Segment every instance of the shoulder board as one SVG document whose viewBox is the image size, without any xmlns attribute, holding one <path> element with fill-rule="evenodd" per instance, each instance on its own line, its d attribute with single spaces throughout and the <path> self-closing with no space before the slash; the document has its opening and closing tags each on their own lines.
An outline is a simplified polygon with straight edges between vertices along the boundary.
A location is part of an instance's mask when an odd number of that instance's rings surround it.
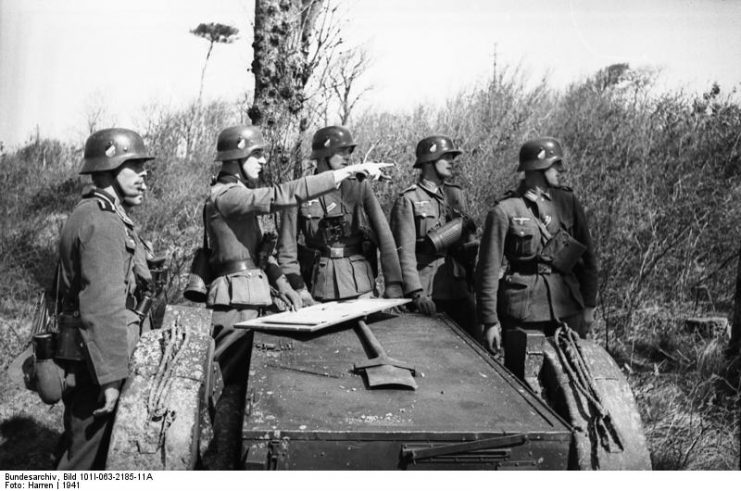
<svg viewBox="0 0 741 491">
<path fill-rule="evenodd" d="M 495 200 L 495 204 L 499 203 L 505 200 L 512 198 L 520 197 L 519 193 L 515 190 L 508 190 L 501 196 Z"/>
<path fill-rule="evenodd" d="M 403 194 L 407 192 L 412 191 L 417 189 L 417 185 L 416 184 L 412 184 L 407 188 L 402 191 L 402 195 Z"/>
<path fill-rule="evenodd" d="M 447 183 L 448 182 L 444 183 L 445 188 L 446 187 L 450 187 L 453 188 L 462 189 L 460 185 L 456 183 Z"/>
<path fill-rule="evenodd" d="M 234 182 L 226 183 L 218 182 L 211 187 L 211 199 L 214 199 L 228 190 L 236 186 L 242 185 L 239 181 Z"/>
<path fill-rule="evenodd" d="M 107 200 L 100 198 L 96 198 L 96 200 L 101 210 L 111 212 L 115 212 L 116 210 L 114 205 Z"/>
<path fill-rule="evenodd" d="M 568 192 L 573 192 L 573 188 L 572 188 L 568 186 L 559 186 L 555 188 L 557 189 Z"/>
</svg>

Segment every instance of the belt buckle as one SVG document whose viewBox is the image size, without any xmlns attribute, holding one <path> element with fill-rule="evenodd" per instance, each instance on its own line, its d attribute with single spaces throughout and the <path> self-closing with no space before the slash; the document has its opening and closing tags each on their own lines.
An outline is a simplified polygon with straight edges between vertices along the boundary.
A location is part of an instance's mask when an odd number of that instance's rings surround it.
<svg viewBox="0 0 741 491">
<path fill-rule="evenodd" d="M 330 258 L 336 259 L 337 258 L 343 258 L 344 256 L 344 247 L 330 247 L 329 254 L 330 252 Z"/>
</svg>

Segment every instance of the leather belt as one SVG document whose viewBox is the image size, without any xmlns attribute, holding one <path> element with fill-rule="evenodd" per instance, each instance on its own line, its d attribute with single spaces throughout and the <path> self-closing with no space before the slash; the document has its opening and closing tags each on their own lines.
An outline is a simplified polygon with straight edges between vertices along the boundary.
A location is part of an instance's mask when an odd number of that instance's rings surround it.
<svg viewBox="0 0 741 491">
<path fill-rule="evenodd" d="M 320 250 L 320 255 L 323 257 L 327 257 L 335 259 L 348 257 L 354 255 L 362 254 L 362 248 L 357 245 L 351 245 L 347 246 L 335 247 L 330 247 L 326 246 Z"/>
<path fill-rule="evenodd" d="M 223 263 L 219 265 L 215 268 L 217 277 L 236 273 L 248 270 L 258 269 L 254 262 L 250 259 L 243 260 L 235 261 L 230 261 Z"/>
<path fill-rule="evenodd" d="M 524 275 L 533 275 L 538 274 L 543 275 L 555 273 L 550 265 L 542 262 L 534 261 L 527 261 L 529 262 L 514 263 L 510 263 L 507 273 L 508 274 L 516 273 Z"/>
</svg>

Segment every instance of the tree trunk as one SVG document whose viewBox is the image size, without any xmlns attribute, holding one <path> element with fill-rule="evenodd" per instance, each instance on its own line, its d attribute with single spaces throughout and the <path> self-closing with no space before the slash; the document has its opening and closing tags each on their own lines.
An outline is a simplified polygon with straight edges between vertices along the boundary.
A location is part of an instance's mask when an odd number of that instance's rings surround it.
<svg viewBox="0 0 741 491">
<path fill-rule="evenodd" d="M 304 107 L 305 96 L 304 90 L 314 67 L 310 61 L 309 56 L 315 21 L 324 0 L 256 0 L 252 69 L 255 79 L 254 100 L 248 114 L 254 125 L 260 126 L 266 139 L 269 143 L 268 162 L 264 171 L 264 177 L 267 183 L 277 183 L 300 175 L 302 161 L 301 142 L 307 123 Z"/>
<path fill-rule="evenodd" d="M 737 271 L 734 300 L 734 310 L 731 331 L 731 336 L 728 353 L 729 357 L 734 357 L 741 354 L 741 251 L 740 249 Z"/>
</svg>

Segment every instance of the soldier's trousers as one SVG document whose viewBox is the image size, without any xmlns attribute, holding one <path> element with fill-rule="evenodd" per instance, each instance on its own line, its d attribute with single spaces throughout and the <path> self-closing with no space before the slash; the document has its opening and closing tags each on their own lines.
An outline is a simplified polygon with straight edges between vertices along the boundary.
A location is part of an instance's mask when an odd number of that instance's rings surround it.
<svg viewBox="0 0 741 491">
<path fill-rule="evenodd" d="M 246 382 L 252 345 L 252 329 L 235 329 L 233 324 L 256 318 L 260 315 L 260 310 L 255 308 L 238 308 L 222 309 L 214 308 L 212 318 L 213 330 L 212 335 L 215 342 L 215 359 L 220 366 L 225 385 Z"/>
<path fill-rule="evenodd" d="M 67 381 L 74 380 L 74 387 L 67 387 L 63 393 L 64 413 L 64 424 L 65 432 L 62 438 L 61 446 L 63 451 L 57 463 L 57 470 L 97 470 L 105 468 L 108 447 L 115 413 L 97 417 L 93 417 L 93 411 L 102 406 L 100 386 L 93 382 L 86 366 L 79 362 L 72 362 L 67 369 Z"/>
</svg>

